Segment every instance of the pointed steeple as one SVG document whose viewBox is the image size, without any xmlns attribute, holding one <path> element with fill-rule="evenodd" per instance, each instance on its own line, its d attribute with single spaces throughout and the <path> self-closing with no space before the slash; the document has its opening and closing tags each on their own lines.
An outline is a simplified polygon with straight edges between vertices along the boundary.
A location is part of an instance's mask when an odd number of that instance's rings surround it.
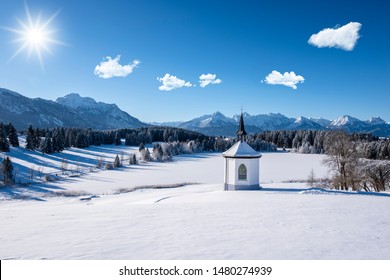
<svg viewBox="0 0 390 280">
<path fill-rule="evenodd" d="M 246 133 L 244 124 L 243 115 L 242 113 L 241 113 L 239 126 L 237 131 L 236 133 L 238 138 L 242 143 L 245 139 L 246 134 L 247 136 L 247 131 Z"/>
</svg>

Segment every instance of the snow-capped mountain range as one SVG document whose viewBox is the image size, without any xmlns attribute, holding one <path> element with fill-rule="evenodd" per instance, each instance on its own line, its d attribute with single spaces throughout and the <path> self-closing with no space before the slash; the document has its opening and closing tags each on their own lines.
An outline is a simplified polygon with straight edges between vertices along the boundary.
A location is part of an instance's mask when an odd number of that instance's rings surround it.
<svg viewBox="0 0 390 280">
<path fill-rule="evenodd" d="M 319 119 L 302 117 L 296 118 L 290 118 L 280 114 L 276 114 L 272 113 L 268 114 L 251 115 L 243 112 L 244 116 L 246 130 L 251 133 L 259 132 L 269 130 L 304 130 L 309 129 L 316 130 L 339 129 L 345 130 L 349 132 L 354 132 L 371 133 L 377 136 L 390 137 L 390 124 L 379 117 L 374 117 L 369 120 L 364 121 L 345 115 L 332 121 L 321 118 Z M 196 131 L 211 135 L 220 135 L 231 136 L 235 135 L 240 115 L 235 115 L 230 118 L 225 116 L 219 112 L 199 117 L 189 121 L 180 123 L 178 127 Z"/>
<path fill-rule="evenodd" d="M 100 129 L 133 128 L 140 127 L 149 125 L 131 116 L 127 113 L 119 109 L 118 105 L 98 102 L 91 98 L 87 97 L 82 97 L 78 94 L 72 93 L 53 101 L 37 98 L 32 99 L 7 89 L 0 88 L 0 122 L 7 123 L 12 122 L 17 129 L 26 129 L 30 124 L 36 127 L 58 127 L 58 126 Z"/>
<path fill-rule="evenodd" d="M 99 129 L 133 128 L 154 125 L 174 126 L 203 133 L 207 135 L 215 135 L 234 136 L 239 122 L 240 115 L 235 115 L 231 117 L 226 116 L 219 112 L 202 116 L 185 122 L 145 123 L 123 111 L 117 105 L 98 102 L 89 97 L 82 97 L 76 93 L 72 93 L 53 101 L 37 98 L 32 99 L 10 90 L 0 88 L 0 122 L 7 123 L 11 122 L 19 129 L 26 129 L 30 123 L 35 127 L 56 127 L 60 126 Z M 334 120 L 307 118 L 302 116 L 298 118 L 291 118 L 279 113 L 274 113 L 254 115 L 244 113 L 246 132 L 253 133 L 269 130 L 300 130 L 311 129 L 315 130 L 330 129 L 341 129 L 351 132 L 358 132 L 371 133 L 377 136 L 390 137 L 390 124 L 379 117 L 374 117 L 365 121 L 346 115 Z"/>
</svg>

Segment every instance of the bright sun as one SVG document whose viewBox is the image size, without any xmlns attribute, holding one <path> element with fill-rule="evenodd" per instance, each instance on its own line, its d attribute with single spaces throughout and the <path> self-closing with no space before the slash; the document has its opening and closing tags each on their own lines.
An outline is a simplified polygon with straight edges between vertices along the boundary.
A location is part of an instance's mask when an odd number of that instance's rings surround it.
<svg viewBox="0 0 390 280">
<path fill-rule="evenodd" d="M 14 28 L 4 28 L 18 35 L 18 37 L 13 41 L 21 44 L 19 48 L 15 52 L 10 59 L 11 60 L 20 54 L 22 51 L 27 50 L 29 57 L 34 52 L 38 58 L 41 66 L 43 69 L 43 51 L 51 53 L 50 46 L 53 44 L 57 44 L 64 45 L 64 43 L 56 40 L 52 37 L 55 32 L 55 30 L 50 29 L 50 24 L 58 14 L 57 12 L 50 16 L 47 20 L 43 21 L 40 16 L 34 19 L 32 18 L 27 4 L 25 4 L 25 10 L 27 19 L 24 21 L 17 19 L 20 26 L 18 29 Z"/>
<path fill-rule="evenodd" d="M 39 28 L 33 28 L 27 32 L 27 40 L 31 45 L 38 46 L 42 44 L 45 40 L 46 39 L 45 36 L 44 32 Z"/>
</svg>

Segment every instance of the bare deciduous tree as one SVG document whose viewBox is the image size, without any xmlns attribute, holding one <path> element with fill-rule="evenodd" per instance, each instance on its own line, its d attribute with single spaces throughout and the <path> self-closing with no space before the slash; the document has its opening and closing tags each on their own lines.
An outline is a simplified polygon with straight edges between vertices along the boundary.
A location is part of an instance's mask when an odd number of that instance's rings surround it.
<svg viewBox="0 0 390 280">
<path fill-rule="evenodd" d="M 376 192 L 385 191 L 387 186 L 389 188 L 390 180 L 390 161 L 383 161 L 373 160 L 369 161 L 367 160 L 363 162 L 360 169 L 360 173 L 363 177 L 362 183 L 362 187 L 367 191 L 374 191 Z"/>
<path fill-rule="evenodd" d="M 332 181 L 333 185 L 336 189 L 347 190 L 351 187 L 354 191 L 360 189 L 359 180 L 360 182 L 359 175 L 357 169 L 359 158 L 356 147 L 356 145 L 349 137 L 345 132 L 339 131 L 331 131 L 328 136 L 325 140 L 324 145 L 325 151 L 327 155 L 323 162 L 326 166 L 327 165 L 335 171 L 335 174 Z"/>
<path fill-rule="evenodd" d="M 307 185 L 311 187 L 314 187 L 316 182 L 315 174 L 313 169 L 311 169 L 311 171 L 307 179 Z"/>
</svg>

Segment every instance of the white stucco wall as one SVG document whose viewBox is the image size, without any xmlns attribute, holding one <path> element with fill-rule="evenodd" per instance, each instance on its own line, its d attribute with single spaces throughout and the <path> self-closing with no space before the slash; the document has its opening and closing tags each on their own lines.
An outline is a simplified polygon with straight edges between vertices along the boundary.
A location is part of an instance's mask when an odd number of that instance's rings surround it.
<svg viewBox="0 0 390 280">
<path fill-rule="evenodd" d="M 232 185 L 259 185 L 259 158 L 243 159 L 245 158 L 225 158 L 225 183 Z M 247 171 L 247 180 L 238 180 L 238 169 L 241 164 L 245 164 Z"/>
</svg>

